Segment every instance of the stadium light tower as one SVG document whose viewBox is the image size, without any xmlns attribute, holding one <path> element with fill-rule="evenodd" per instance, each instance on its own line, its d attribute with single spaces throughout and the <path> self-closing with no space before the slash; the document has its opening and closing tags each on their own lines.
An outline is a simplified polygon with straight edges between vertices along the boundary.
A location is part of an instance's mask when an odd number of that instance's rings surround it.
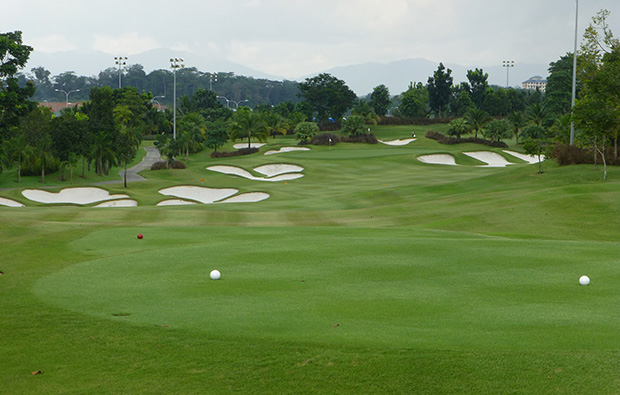
<svg viewBox="0 0 620 395">
<path fill-rule="evenodd" d="M 183 58 L 171 58 L 170 61 L 173 72 L 174 79 L 173 84 L 173 108 L 174 106 L 173 115 L 173 139 L 176 140 L 176 111 L 177 113 L 176 106 L 176 71 L 181 68 L 185 67 Z"/>
<path fill-rule="evenodd" d="M 128 57 L 122 57 L 118 56 L 120 57 L 114 57 L 115 63 L 118 67 L 119 87 L 120 90 L 121 88 L 121 83 L 122 67 L 126 65 Z"/>
<path fill-rule="evenodd" d="M 509 85 L 509 69 L 513 67 L 514 67 L 514 61 L 503 61 L 503 67 L 505 67 L 507 71 L 507 81 L 506 86 L 508 89 Z"/>
<path fill-rule="evenodd" d="M 578 32 L 578 0 L 576 0 L 575 32 L 574 49 L 573 58 L 573 66 L 572 85 L 571 108 L 571 114 L 575 105 L 576 91 L 576 83 L 577 61 L 577 54 Z M 575 132 L 574 127 L 574 122 L 571 118 L 570 141 L 570 146 L 574 145 Z"/>
</svg>

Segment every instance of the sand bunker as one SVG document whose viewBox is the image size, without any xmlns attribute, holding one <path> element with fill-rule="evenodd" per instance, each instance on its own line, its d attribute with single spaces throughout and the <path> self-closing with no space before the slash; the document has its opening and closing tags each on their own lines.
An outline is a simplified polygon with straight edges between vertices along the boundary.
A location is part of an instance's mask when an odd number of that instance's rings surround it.
<svg viewBox="0 0 620 395">
<path fill-rule="evenodd" d="M 246 143 L 237 143 L 239 144 L 235 144 L 232 146 L 236 149 L 239 149 L 248 148 L 248 144 Z M 263 143 L 251 143 L 250 146 L 252 148 L 259 148 L 267 144 Z"/>
<path fill-rule="evenodd" d="M 217 203 L 252 203 L 257 202 L 268 199 L 270 196 L 269 194 L 262 192 L 249 192 L 232 197 Z"/>
<path fill-rule="evenodd" d="M 209 204 L 226 198 L 238 193 L 238 189 L 227 188 L 219 189 L 194 186 L 177 186 L 163 189 L 159 191 L 160 194 L 184 199 L 188 199 L 200 202 L 204 204 Z"/>
<path fill-rule="evenodd" d="M 103 201 L 120 199 L 129 197 L 128 195 L 122 194 L 112 195 L 107 191 L 103 189 L 91 187 L 78 187 L 74 188 L 66 188 L 57 193 L 33 189 L 27 189 L 22 191 L 22 195 L 30 200 L 43 203 L 58 203 L 87 204 Z"/>
<path fill-rule="evenodd" d="M 431 164 L 450 165 L 455 166 L 457 165 L 453 156 L 448 154 L 434 154 L 430 155 L 424 155 L 417 158 L 420 162 Z"/>
<path fill-rule="evenodd" d="M 155 205 L 158 206 L 168 206 L 185 205 L 189 205 L 198 204 L 197 202 L 184 200 L 180 199 L 168 199 L 170 200 L 165 200 L 160 202 Z"/>
<path fill-rule="evenodd" d="M 138 202 L 134 200 L 130 199 L 122 199 L 120 200 L 107 201 L 94 206 L 95 207 L 136 207 L 138 206 Z"/>
<path fill-rule="evenodd" d="M 256 177 L 249 172 L 241 168 L 233 166 L 221 165 L 211 166 L 206 169 L 208 170 L 225 174 L 236 175 L 247 179 L 259 181 L 267 181 L 271 182 L 284 181 L 297 179 L 303 177 L 303 174 L 298 173 L 304 170 L 302 167 L 294 165 L 278 164 L 274 164 L 272 165 L 264 165 L 253 169 L 256 171 L 267 176 L 268 177 Z"/>
<path fill-rule="evenodd" d="M 415 138 L 410 138 L 408 139 L 400 139 L 388 141 L 378 140 L 379 142 L 387 145 L 396 146 L 403 146 L 408 144 L 413 141 L 417 141 L 416 140 Z"/>
<path fill-rule="evenodd" d="M 487 165 L 482 165 L 477 167 L 505 167 L 514 164 L 507 161 L 504 157 L 497 153 L 489 151 L 478 151 L 476 152 L 464 152 L 464 154 L 468 156 L 483 162 L 487 163 Z"/>
<path fill-rule="evenodd" d="M 310 149 L 311 148 L 301 147 L 282 147 L 281 149 L 277 150 L 272 150 L 268 151 L 263 155 L 270 155 L 282 153 L 297 151 L 309 151 Z"/>
<path fill-rule="evenodd" d="M 516 157 L 531 164 L 535 164 L 539 162 L 539 160 L 537 156 L 533 155 L 529 155 L 516 152 L 507 150 L 503 150 L 503 152 Z M 546 159 L 544 155 L 541 155 L 540 160 L 543 161 Z"/>
<path fill-rule="evenodd" d="M 178 186 L 160 190 L 159 193 L 164 195 L 177 197 L 182 199 L 170 199 L 158 203 L 157 206 L 166 206 L 181 205 L 196 204 L 196 202 L 200 202 L 204 204 L 221 203 L 237 203 L 258 202 L 270 198 L 269 194 L 261 192 L 253 192 L 240 194 L 236 196 L 232 196 L 239 191 L 235 189 L 220 189 L 192 186 Z M 185 199 L 190 199 L 193 201 L 183 200 Z"/>
<path fill-rule="evenodd" d="M 14 207 L 24 207 L 24 205 L 23 204 L 13 200 L 5 198 L 0 197 L 0 204 L 1 206 Z"/>
</svg>

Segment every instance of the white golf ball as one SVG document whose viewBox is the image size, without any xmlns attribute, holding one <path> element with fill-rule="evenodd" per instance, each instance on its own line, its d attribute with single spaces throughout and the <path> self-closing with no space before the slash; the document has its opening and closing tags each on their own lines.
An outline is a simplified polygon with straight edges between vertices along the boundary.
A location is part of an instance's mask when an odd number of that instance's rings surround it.
<svg viewBox="0 0 620 395">
<path fill-rule="evenodd" d="M 210 278 L 213 280 L 219 280 L 221 276 L 221 273 L 217 270 L 212 270 L 210 273 Z"/>
<path fill-rule="evenodd" d="M 589 285 L 590 283 L 590 279 L 589 277 L 584 275 L 579 278 L 579 284 L 582 285 Z"/>
</svg>

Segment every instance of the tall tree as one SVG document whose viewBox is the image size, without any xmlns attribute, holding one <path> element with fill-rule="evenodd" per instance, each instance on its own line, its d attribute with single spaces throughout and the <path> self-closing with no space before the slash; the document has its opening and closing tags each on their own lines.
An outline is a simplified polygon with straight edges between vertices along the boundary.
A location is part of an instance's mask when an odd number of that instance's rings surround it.
<svg viewBox="0 0 620 395">
<path fill-rule="evenodd" d="M 16 75 L 19 70 L 25 67 L 33 48 L 22 43 L 22 31 L 13 31 L 15 32 L 0 33 L 0 140 L 4 140 L 10 138 L 10 129 L 20 123 L 20 117 L 25 115 L 35 107 L 37 104 L 29 100 L 35 94 L 35 88 L 33 82 L 28 82 L 24 87 L 20 87 Z"/>
<path fill-rule="evenodd" d="M 411 118 L 424 118 L 427 114 L 427 108 L 429 101 L 429 93 L 422 83 L 415 84 L 411 83 L 408 90 L 402 94 L 401 102 L 398 108 L 397 114 L 404 117 Z"/>
<path fill-rule="evenodd" d="M 384 116 L 388 111 L 389 107 L 391 103 L 389 89 L 385 85 L 381 84 L 373 88 L 370 99 L 370 105 L 374 110 L 376 114 L 380 116 Z"/>
<path fill-rule="evenodd" d="M 336 121 L 340 120 L 347 110 L 351 108 L 355 101 L 356 95 L 344 82 L 329 74 L 324 73 L 312 78 L 308 78 L 303 82 L 299 84 L 300 95 L 308 104 L 317 120 L 321 124 L 328 124 L 330 118 Z"/>
<path fill-rule="evenodd" d="M 476 106 L 480 108 L 484 102 L 487 91 L 489 87 L 488 82 L 488 74 L 484 73 L 483 69 L 476 68 L 475 70 L 467 70 L 467 78 L 469 82 L 469 91 L 472 100 Z"/>
<path fill-rule="evenodd" d="M 432 110 L 436 112 L 437 115 L 441 117 L 443 113 L 446 109 L 450 100 L 453 81 L 453 77 L 451 76 L 452 70 L 444 67 L 443 63 L 440 63 L 437 70 L 434 72 L 433 77 L 429 77 L 427 87 L 429 95 L 429 103 Z"/>
</svg>

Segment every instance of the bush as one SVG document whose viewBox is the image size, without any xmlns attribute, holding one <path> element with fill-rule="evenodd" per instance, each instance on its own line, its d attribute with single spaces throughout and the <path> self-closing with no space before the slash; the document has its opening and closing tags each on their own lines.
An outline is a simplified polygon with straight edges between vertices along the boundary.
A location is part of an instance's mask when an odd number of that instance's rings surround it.
<svg viewBox="0 0 620 395">
<path fill-rule="evenodd" d="M 382 125 L 402 125 L 425 126 L 433 124 L 444 123 L 448 123 L 458 117 L 447 117 L 425 118 L 412 118 L 392 116 L 391 117 L 381 116 L 379 124 Z"/>
<path fill-rule="evenodd" d="M 378 142 L 377 138 L 376 137 L 373 133 L 366 133 L 368 134 L 363 134 L 354 136 L 346 137 L 342 137 L 341 140 L 342 142 L 351 143 L 358 143 L 377 144 Z"/>
<path fill-rule="evenodd" d="M 157 170 L 161 170 L 168 169 L 168 163 L 165 161 L 159 161 L 154 163 L 151 167 L 151 171 Z M 182 161 L 178 160 L 175 160 L 171 165 L 170 169 L 184 169 L 186 168 L 186 164 Z"/>
<path fill-rule="evenodd" d="M 186 169 L 186 165 L 185 162 L 178 160 L 174 160 L 176 161 L 172 162 L 171 167 L 173 169 Z"/>
<path fill-rule="evenodd" d="M 472 143 L 479 144 L 492 147 L 501 148 L 508 148 L 508 145 L 506 143 L 499 141 L 492 141 L 474 137 L 464 138 L 447 137 L 440 133 L 435 131 L 429 130 L 425 136 L 426 138 L 433 139 L 437 141 L 442 144 L 451 145 L 463 143 Z"/>
<path fill-rule="evenodd" d="M 333 145 L 339 142 L 341 142 L 341 137 L 338 135 L 330 133 L 320 133 L 322 134 L 315 135 L 309 142 L 309 144 L 316 145 Z"/>
<path fill-rule="evenodd" d="M 151 169 L 152 171 L 159 170 L 167 169 L 167 162 L 163 161 L 157 161 L 159 162 L 155 162 L 151 167 Z"/>
<path fill-rule="evenodd" d="M 223 151 L 221 152 L 215 151 L 211 153 L 211 158 L 223 158 L 241 156 L 255 153 L 259 152 L 259 148 L 246 148 L 240 149 L 236 151 L 228 151 L 230 152 Z"/>
</svg>

